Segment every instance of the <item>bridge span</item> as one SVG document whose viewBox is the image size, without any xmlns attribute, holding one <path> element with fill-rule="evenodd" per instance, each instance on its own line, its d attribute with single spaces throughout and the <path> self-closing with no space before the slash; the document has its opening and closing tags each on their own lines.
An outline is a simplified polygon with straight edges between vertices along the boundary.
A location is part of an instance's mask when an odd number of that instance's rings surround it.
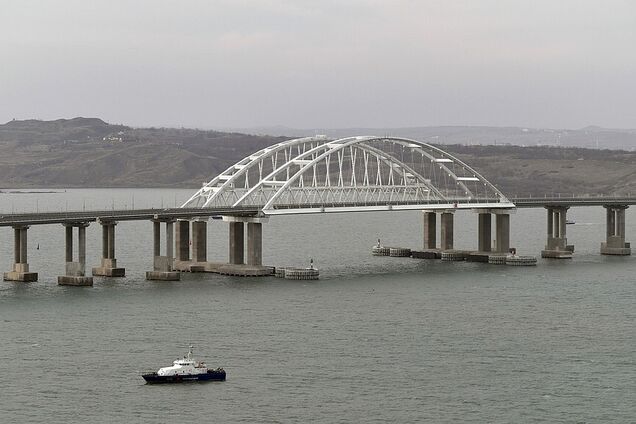
<svg viewBox="0 0 636 424">
<path fill-rule="evenodd" d="M 179 280 L 181 271 L 206 272 L 248 276 L 271 275 L 272 268 L 262 264 L 262 225 L 271 216 L 298 214 L 418 210 L 423 211 L 423 249 L 434 251 L 453 251 L 454 213 L 467 210 L 478 213 L 477 252 L 486 256 L 491 253 L 504 254 L 510 250 L 510 215 L 518 208 L 545 208 L 547 212 L 547 242 L 541 256 L 548 258 L 571 258 L 574 247 L 568 243 L 566 235 L 567 209 L 579 206 L 603 206 L 606 210 L 607 238 L 601 245 L 601 254 L 631 255 L 630 243 L 625 242 L 625 210 L 636 203 L 636 197 L 593 197 L 509 198 L 470 166 L 435 146 L 409 139 L 393 137 L 351 137 L 335 140 L 322 136 L 288 140 L 260 150 L 236 163 L 205 184 L 179 208 L 28 213 L 0 215 L 0 225 L 14 229 L 14 263 L 12 271 L 4 273 L 4 279 L 14 281 L 35 281 L 39 275 L 29 270 L 27 229 L 32 225 L 63 224 L 66 236 L 65 250 L 66 274 L 57 278 L 59 284 L 92 285 L 92 277 L 86 276 L 86 229 L 91 223 L 98 222 L 102 229 L 102 258 L 100 266 L 92 268 L 92 275 L 113 277 L 125 275 L 125 269 L 119 267 L 115 258 L 115 227 L 118 221 L 142 220 L 153 222 L 153 270 L 146 273 L 148 279 Z M 211 218 L 222 218 L 229 226 L 229 263 L 214 264 L 207 261 L 207 221 Z M 73 240 L 76 231 L 79 250 L 77 261 L 73 256 Z M 165 249 L 161 249 L 161 226 L 165 227 Z M 495 240 L 493 244 L 493 217 Z"/>
<path fill-rule="evenodd" d="M 571 207 L 586 206 L 600 206 L 607 207 L 615 205 L 626 205 L 624 206 L 636 205 L 636 197 L 624 196 L 583 196 L 575 197 L 571 197 L 515 198 L 511 199 L 516 208 L 541 208 L 561 206 Z"/>
</svg>

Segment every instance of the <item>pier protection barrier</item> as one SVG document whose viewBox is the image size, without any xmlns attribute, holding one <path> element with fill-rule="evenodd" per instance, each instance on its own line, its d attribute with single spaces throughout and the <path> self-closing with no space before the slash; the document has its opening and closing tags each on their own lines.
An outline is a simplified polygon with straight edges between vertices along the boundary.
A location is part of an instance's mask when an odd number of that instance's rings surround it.
<svg viewBox="0 0 636 424">
<path fill-rule="evenodd" d="M 409 248 L 397 247 L 392 247 L 390 248 L 389 249 L 389 256 L 394 257 L 410 257 L 411 255 L 411 249 Z"/>
<path fill-rule="evenodd" d="M 537 266 L 537 258 L 533 256 L 511 255 L 506 256 L 505 264 L 512 266 Z"/>
<path fill-rule="evenodd" d="M 371 252 L 373 256 L 380 256 L 403 257 L 410 257 L 412 253 L 411 248 L 399 247 L 393 247 L 383 246 L 380 244 L 380 240 L 378 240 L 378 244 L 373 247 Z"/>
<path fill-rule="evenodd" d="M 535 256 L 510 254 L 494 254 L 489 256 L 488 263 L 491 264 L 501 265 L 520 266 L 537 266 L 537 259 Z"/>
<path fill-rule="evenodd" d="M 313 259 L 310 259 L 310 264 L 308 268 L 284 267 L 276 267 L 274 271 L 274 275 L 278 278 L 282 278 L 292 280 L 319 280 L 319 270 L 314 267 Z"/>
<path fill-rule="evenodd" d="M 313 267 L 309 268 L 278 267 L 280 268 L 276 268 L 275 275 L 276 277 L 291 280 L 319 280 L 319 270 Z"/>
<path fill-rule="evenodd" d="M 486 252 L 472 251 L 474 252 L 469 252 L 466 257 L 466 261 L 471 262 L 476 262 L 487 263 L 489 262 L 489 258 L 492 253 L 490 252 Z"/>
<path fill-rule="evenodd" d="M 506 263 L 506 259 L 507 255 L 505 254 L 493 254 L 488 257 L 488 263 L 490 264 L 501 265 L 505 265 Z"/>
<path fill-rule="evenodd" d="M 412 250 L 410 255 L 414 258 L 421 259 L 441 259 L 441 251 L 436 249 L 427 249 L 429 250 L 424 250 L 420 251 Z"/>
<path fill-rule="evenodd" d="M 465 261 L 469 254 L 469 252 L 461 250 L 447 250 L 441 252 L 441 260 L 444 261 Z"/>
<path fill-rule="evenodd" d="M 215 272 L 222 275 L 232 276 L 249 277 L 269 276 L 274 275 L 274 267 L 266 266 L 255 266 L 243 264 L 244 265 L 236 264 L 223 264 L 218 267 Z"/>
<path fill-rule="evenodd" d="M 374 246 L 372 249 L 372 255 L 375 256 L 390 256 L 390 247 L 378 246 Z"/>
</svg>

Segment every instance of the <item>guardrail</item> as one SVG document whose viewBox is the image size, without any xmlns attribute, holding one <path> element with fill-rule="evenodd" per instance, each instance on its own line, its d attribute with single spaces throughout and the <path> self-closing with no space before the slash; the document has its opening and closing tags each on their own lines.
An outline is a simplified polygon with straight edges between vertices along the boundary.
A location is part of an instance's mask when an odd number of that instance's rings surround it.
<svg viewBox="0 0 636 424">
<path fill-rule="evenodd" d="M 16 213 L 0 215 L 0 227 L 5 226 L 28 225 L 83 222 L 108 221 L 113 221 L 186 219 L 224 215 L 245 216 L 253 216 L 259 214 L 260 209 L 256 207 L 240 207 L 238 208 L 177 208 L 112 210 L 92 211 L 42 212 L 26 213 Z M 627 196 L 611 197 L 598 196 L 596 197 L 587 196 L 583 197 L 544 197 L 508 198 L 518 208 L 537 208 L 549 206 L 598 206 L 621 205 L 636 205 L 636 197 Z M 394 202 L 398 205 L 410 204 L 409 201 Z M 495 204 L 502 199 L 492 199 Z M 440 202 L 432 202 L 429 204 L 433 205 Z M 349 205 L 352 207 L 360 205 Z M 476 207 L 480 203 L 475 203 Z"/>
<path fill-rule="evenodd" d="M 224 215 L 251 216 L 258 213 L 258 209 L 254 208 L 165 208 L 159 209 L 117 210 L 87 211 L 45 212 L 10 214 L 0 215 L 0 226 L 30 225 L 81 222 L 94 222 L 98 220 L 107 221 L 120 221 L 162 219 L 183 219 Z"/>
<path fill-rule="evenodd" d="M 518 208 L 526 208 L 552 206 L 596 206 L 619 205 L 636 205 L 636 197 L 628 197 L 624 196 L 614 197 L 601 196 L 595 197 L 589 197 L 546 197 L 542 198 L 538 197 L 532 198 L 510 198 L 509 200 Z"/>
</svg>

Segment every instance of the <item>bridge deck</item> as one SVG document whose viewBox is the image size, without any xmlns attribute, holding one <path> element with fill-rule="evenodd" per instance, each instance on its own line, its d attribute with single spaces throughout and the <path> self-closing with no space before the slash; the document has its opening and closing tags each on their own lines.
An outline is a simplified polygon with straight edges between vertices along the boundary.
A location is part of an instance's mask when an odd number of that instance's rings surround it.
<svg viewBox="0 0 636 424">
<path fill-rule="evenodd" d="M 51 224 L 60 224 L 78 222 L 94 222 L 98 220 L 109 221 L 149 220 L 188 219 L 223 215 L 252 216 L 258 213 L 258 208 L 166 208 L 164 209 L 111 210 L 96 211 L 41 212 L 37 213 L 8 214 L 0 215 L 0 226 Z"/>
<path fill-rule="evenodd" d="M 554 197 L 550 198 L 511 198 L 510 201 L 514 203 L 517 208 L 540 208 L 548 206 L 568 206 L 572 207 L 583 206 L 598 206 L 621 205 L 636 205 L 636 197 Z"/>
<path fill-rule="evenodd" d="M 226 208 L 175 208 L 153 209 L 120 210 L 84 211 L 52 212 L 0 214 L 0 227 L 6 226 L 73 223 L 77 222 L 114 221 L 188 219 L 225 215 L 244 216 L 252 216 L 257 215 L 262 211 L 257 207 L 246 207 Z M 548 206 L 568 206 L 572 207 L 589 206 L 636 205 L 636 197 L 560 197 L 558 198 L 517 198 L 511 200 L 517 208 L 542 208 Z M 332 206 L 349 207 L 341 212 L 369 211 L 368 206 L 356 206 L 352 204 L 335 204 Z M 470 209 L 471 204 L 462 204 L 460 209 Z M 284 215 L 285 206 L 275 209 Z M 485 206 L 475 204 L 474 208 L 480 209 Z M 425 209 L 427 205 L 416 205 Z M 432 202 L 431 207 L 440 205 Z M 493 204 L 498 201 L 498 199 L 493 199 Z M 300 213 L 296 209 L 292 213 Z M 399 210 L 398 206 L 392 210 Z M 395 202 L 401 204 L 406 202 Z M 383 208 L 376 210 L 387 210 Z"/>
</svg>

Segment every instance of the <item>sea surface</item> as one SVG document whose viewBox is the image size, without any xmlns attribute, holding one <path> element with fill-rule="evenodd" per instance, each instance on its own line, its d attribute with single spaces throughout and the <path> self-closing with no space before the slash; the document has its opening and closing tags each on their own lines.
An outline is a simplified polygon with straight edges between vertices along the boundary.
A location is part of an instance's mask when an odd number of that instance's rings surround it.
<svg viewBox="0 0 636 424">
<path fill-rule="evenodd" d="M 311 258 L 322 274 L 320 281 L 289 281 L 272 278 L 239 278 L 208 274 L 183 274 L 180 282 L 146 282 L 143 274 L 152 267 L 152 225 L 148 222 L 123 222 L 117 225 L 116 257 L 128 276 L 121 279 L 95 278 L 94 287 L 61 287 L 55 281 L 64 271 L 64 233 L 62 225 L 33 226 L 29 231 L 29 264 L 41 276 L 36 283 L 0 282 L 0 423 L 163 423 L 184 422 L 349 423 L 356 422 L 505 423 L 636 423 L 636 257 L 603 257 L 597 252 L 606 232 L 602 207 L 572 208 L 567 215 L 577 223 L 567 227 L 569 242 L 577 247 L 573 260 L 541 260 L 532 268 L 371 256 L 370 250 L 379 237 L 384 245 L 420 248 L 422 243 L 422 218 L 420 212 L 393 212 L 274 217 L 264 227 L 264 263 L 276 266 L 307 266 Z M 0 193 L 0 212 L 175 206 L 187 199 L 192 190 L 88 189 L 30 193 Z M 229 375 L 225 383 L 146 386 L 139 373 L 165 366 L 186 353 L 191 343 L 196 357 L 214 367 L 223 366 Z M 545 210 L 520 210 L 511 218 L 512 244 L 522 254 L 538 255 L 545 242 Z M 462 211 L 455 216 L 455 247 L 477 248 L 477 214 Z M 227 260 L 227 223 L 213 221 L 208 225 L 209 260 Z M 87 267 L 99 264 L 101 250 L 99 224 L 88 227 Z M 0 270 L 11 269 L 13 241 L 11 228 L 0 228 Z M 627 211 L 627 240 L 636 241 L 636 214 L 633 207 Z"/>
</svg>

